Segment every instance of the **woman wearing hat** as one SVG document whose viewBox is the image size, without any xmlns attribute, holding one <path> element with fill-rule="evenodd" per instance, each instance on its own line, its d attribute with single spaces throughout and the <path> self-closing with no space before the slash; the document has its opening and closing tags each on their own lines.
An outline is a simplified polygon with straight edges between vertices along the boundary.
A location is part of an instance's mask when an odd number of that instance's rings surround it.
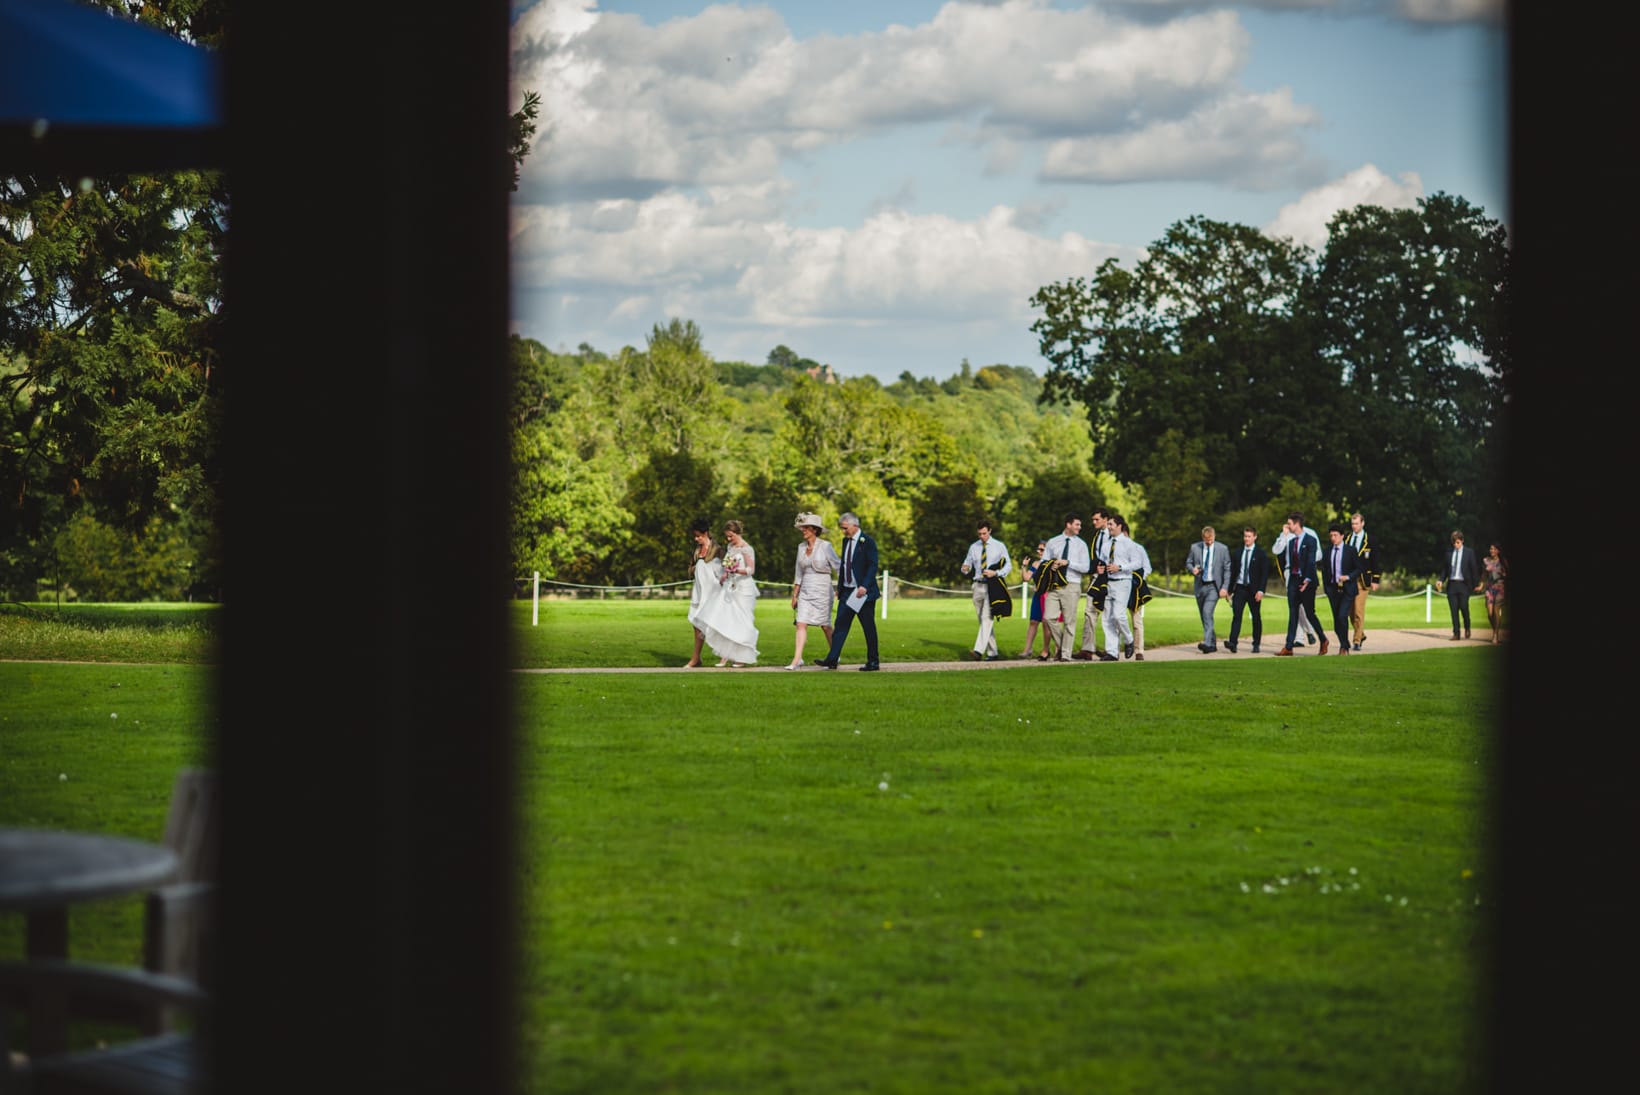
<svg viewBox="0 0 1640 1095">
<path fill-rule="evenodd" d="M 795 613 L 795 648 L 792 662 L 785 669 L 794 670 L 805 664 L 802 657 L 808 626 L 812 624 L 821 626 L 828 644 L 832 637 L 832 613 L 835 588 L 832 576 L 840 569 L 841 561 L 831 543 L 821 538 L 824 528 L 821 518 L 814 513 L 801 513 L 794 522 L 805 542 L 797 549 L 795 577 L 790 600 Z"/>
</svg>

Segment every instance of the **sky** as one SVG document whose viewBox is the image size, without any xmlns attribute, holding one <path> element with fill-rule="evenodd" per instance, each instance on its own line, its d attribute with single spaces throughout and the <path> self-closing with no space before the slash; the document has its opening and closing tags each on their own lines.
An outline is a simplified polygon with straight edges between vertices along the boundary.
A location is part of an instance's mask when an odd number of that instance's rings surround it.
<svg viewBox="0 0 1640 1095">
<path fill-rule="evenodd" d="M 1092 272 L 1108 257 L 1131 266 L 1171 224 L 1197 214 L 1319 247 L 1334 213 L 1363 202 L 1403 208 L 1439 191 L 1459 195 L 1508 225 L 1504 0 L 1255 0 L 1227 5 L 1187 0 L 948 0 L 794 0 L 716 4 L 684 0 L 514 0 L 512 36 L 513 109 L 530 90 L 542 95 L 540 126 L 512 204 L 513 330 L 556 350 L 641 348 L 655 324 L 693 319 L 713 359 L 761 363 L 781 344 L 849 376 L 946 378 L 967 362 L 1048 367 L 1038 352 L 1029 297 L 1042 286 Z"/>
</svg>

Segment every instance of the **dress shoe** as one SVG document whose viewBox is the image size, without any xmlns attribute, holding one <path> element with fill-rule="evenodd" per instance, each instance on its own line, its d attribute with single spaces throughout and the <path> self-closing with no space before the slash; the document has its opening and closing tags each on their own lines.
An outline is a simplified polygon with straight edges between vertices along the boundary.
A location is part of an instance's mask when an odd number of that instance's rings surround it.
<svg viewBox="0 0 1640 1095">
<path fill-rule="evenodd" d="M 1463 633 L 1463 639 L 1467 640 L 1471 638 L 1471 634 L 1470 629 L 1466 628 Z"/>
<path fill-rule="evenodd" d="M 1086 661 L 1093 660 L 1095 655 L 1092 651 L 1084 650 L 1079 650 L 1072 655 L 1073 659 Z"/>
<path fill-rule="evenodd" d="M 1217 652 L 1218 647 L 1215 645 L 1205 645 L 1204 643 L 1201 652 L 1207 654 L 1211 654 Z"/>
<path fill-rule="evenodd" d="M 1251 653 L 1256 654 L 1260 653 L 1260 644 L 1255 641 L 1251 647 Z"/>
<path fill-rule="evenodd" d="M 988 662 L 994 662 L 1000 659 L 1000 655 L 997 653 L 989 653 L 984 656 L 984 660 Z"/>
<path fill-rule="evenodd" d="M 1099 652 L 1097 655 L 1097 659 L 1102 662 L 1112 662 L 1120 660 L 1117 657 L 1106 652 Z"/>
<path fill-rule="evenodd" d="M 1234 640 L 1227 640 L 1225 644 L 1226 648 L 1233 654 L 1237 653 L 1237 642 Z"/>
<path fill-rule="evenodd" d="M 1126 643 L 1123 649 L 1123 657 L 1130 658 L 1134 655 L 1134 643 Z"/>
<path fill-rule="evenodd" d="M 1328 640 L 1323 638 L 1320 643 L 1320 647 L 1319 654 L 1323 656 L 1328 655 L 1330 647 Z"/>
<path fill-rule="evenodd" d="M 838 667 L 838 662 L 822 659 L 815 663 L 816 666 L 826 670 L 836 670 Z"/>
<path fill-rule="evenodd" d="M 1198 642 L 1198 651 L 1204 653 L 1208 652 L 1209 648 L 1205 642 Z"/>
<path fill-rule="evenodd" d="M 1134 660 L 1142 662 L 1146 659 L 1143 653 L 1138 653 L 1134 655 Z"/>
<path fill-rule="evenodd" d="M 1301 648 L 1306 645 L 1306 641 L 1301 638 L 1295 638 L 1295 639 L 1292 645 L 1293 648 Z"/>
<path fill-rule="evenodd" d="M 880 665 L 874 662 L 869 662 L 859 667 L 859 671 L 880 671 Z"/>
<path fill-rule="evenodd" d="M 1277 651 L 1275 656 L 1293 656 L 1293 648 L 1289 647 L 1284 647 Z"/>
<path fill-rule="evenodd" d="M 1045 662 L 1049 660 L 1049 656 L 1046 652 L 1042 654 L 1037 656 L 1037 660 Z"/>
<path fill-rule="evenodd" d="M 1341 646 L 1337 653 L 1339 656 L 1351 654 L 1351 649 L 1349 645 L 1346 644 Z"/>
<path fill-rule="evenodd" d="M 1362 647 L 1360 642 L 1353 643 L 1353 651 L 1357 652 L 1361 651 Z"/>
<path fill-rule="evenodd" d="M 1451 635 L 1449 641 L 1458 641 L 1460 638 L 1460 634 L 1455 633 Z"/>
<path fill-rule="evenodd" d="M 1363 633 L 1359 640 L 1356 641 L 1355 648 L 1358 652 L 1367 639 L 1367 636 Z"/>
</svg>

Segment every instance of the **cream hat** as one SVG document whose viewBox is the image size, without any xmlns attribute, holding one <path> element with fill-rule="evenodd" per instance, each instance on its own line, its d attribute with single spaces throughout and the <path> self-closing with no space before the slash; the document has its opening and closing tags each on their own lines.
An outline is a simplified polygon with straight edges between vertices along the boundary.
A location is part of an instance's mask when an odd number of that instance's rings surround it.
<svg viewBox="0 0 1640 1095">
<path fill-rule="evenodd" d="M 825 527 L 822 520 L 817 514 L 804 512 L 798 515 L 794 523 L 794 527 L 799 528 L 806 526 L 815 526 L 822 535 L 825 531 Z"/>
</svg>

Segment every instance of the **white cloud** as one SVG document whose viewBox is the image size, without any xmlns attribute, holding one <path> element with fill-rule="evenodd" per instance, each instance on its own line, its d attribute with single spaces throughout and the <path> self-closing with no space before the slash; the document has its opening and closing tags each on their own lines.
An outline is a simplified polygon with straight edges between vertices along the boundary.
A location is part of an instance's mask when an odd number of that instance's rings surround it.
<svg viewBox="0 0 1640 1095">
<path fill-rule="evenodd" d="M 573 315 L 562 308 L 543 309 L 548 327 L 568 331 L 577 343 L 585 332 L 643 329 L 672 315 L 689 316 L 708 329 L 744 331 L 747 342 L 767 349 L 782 340 L 780 332 L 836 327 L 879 329 L 930 320 L 954 326 L 979 323 L 1016 336 L 1028 330 L 1032 316 L 1026 300 L 1044 283 L 1093 270 L 1106 257 L 1136 258 L 1138 249 L 1093 241 L 1072 231 L 1048 238 L 1031 231 L 1032 216 L 1001 205 L 973 220 L 885 209 L 856 227 L 796 228 L 769 214 L 770 188 L 724 188 L 697 199 L 674 191 L 647 199 L 530 206 L 515 209 L 513 236 L 515 279 L 522 294 L 574 297 Z M 630 333 L 613 339 L 616 344 L 635 341 Z"/>
<path fill-rule="evenodd" d="M 1150 23 L 1127 20 L 1098 7 L 1061 11 L 1044 0 L 1010 0 L 989 5 L 952 0 L 924 24 L 855 35 L 794 39 L 778 13 L 768 8 L 721 5 L 650 27 L 634 15 L 600 12 L 590 0 L 545 0 L 522 14 L 514 27 L 514 85 L 542 93 L 543 112 L 536 150 L 524 167 L 523 192 L 533 197 L 646 196 L 670 185 L 743 184 L 770 178 L 791 156 L 858 136 L 921 123 L 946 124 L 993 148 L 992 162 L 1001 169 L 1021 155 L 1022 142 L 1085 138 L 1117 140 L 1188 118 L 1194 139 L 1224 144 L 1245 138 L 1244 129 L 1212 132 L 1214 120 L 1245 127 L 1248 96 L 1235 83 L 1250 54 L 1249 37 L 1232 11 L 1185 14 Z M 1297 155 L 1297 130 L 1309 116 L 1287 100 L 1285 111 L 1262 110 L 1260 156 Z M 1152 154 L 1145 160 L 1167 177 L 1174 161 Z M 1188 156 L 1181 163 L 1191 179 L 1203 168 Z"/>
<path fill-rule="evenodd" d="M 1267 188 L 1289 181 L 1291 173 L 1303 163 L 1303 149 L 1297 134 L 1301 128 L 1317 125 L 1320 119 L 1314 110 L 1294 104 L 1289 88 L 1262 94 L 1239 94 L 1208 103 L 1184 118 L 1157 122 L 1129 133 L 1063 139 L 1049 146 L 1042 166 L 1044 179 L 1101 182 L 1130 182 L 1151 179 L 1218 179 L 1251 189 Z"/>
<path fill-rule="evenodd" d="M 1328 223 L 1336 213 L 1365 203 L 1390 208 L 1412 208 L 1423 195 L 1423 183 L 1415 172 L 1403 172 L 1397 181 L 1388 177 L 1370 162 L 1339 178 L 1307 192 L 1295 201 L 1282 207 L 1272 221 L 1262 228 L 1266 235 L 1277 238 L 1289 238 L 1301 244 L 1318 248 L 1326 242 Z"/>
</svg>

